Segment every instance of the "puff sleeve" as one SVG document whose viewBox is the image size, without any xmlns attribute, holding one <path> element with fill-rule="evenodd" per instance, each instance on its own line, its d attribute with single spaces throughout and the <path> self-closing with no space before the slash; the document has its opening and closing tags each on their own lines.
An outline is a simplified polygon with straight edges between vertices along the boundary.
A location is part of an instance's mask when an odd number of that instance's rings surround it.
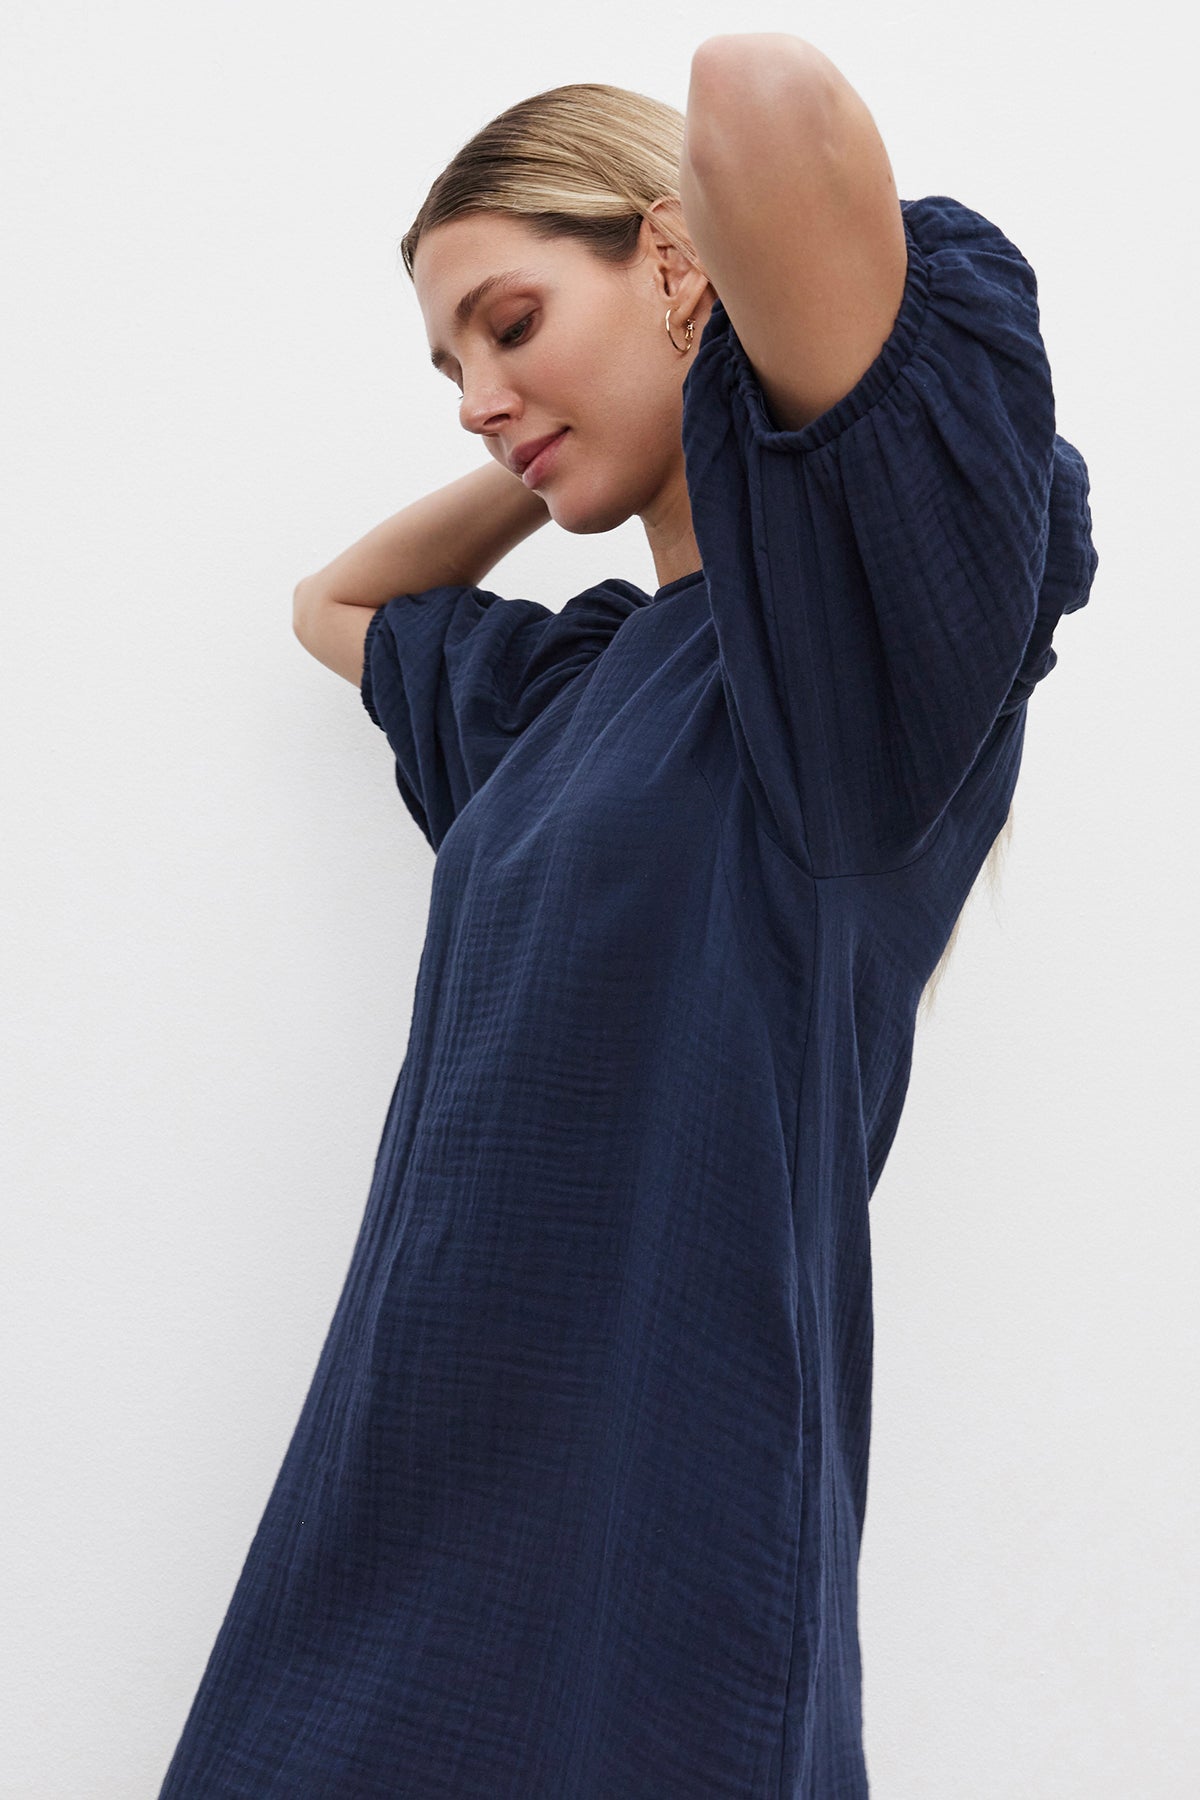
<svg viewBox="0 0 1200 1800">
<path fill-rule="evenodd" d="M 605 648 L 625 618 L 639 604 L 630 594 L 603 582 L 569 599 L 558 612 L 530 599 L 507 599 L 481 587 L 450 585 L 393 597 L 370 617 L 365 637 L 361 697 L 369 716 L 385 734 L 395 758 L 395 783 L 408 809 L 435 852 L 461 809 L 494 771 L 510 746 Z"/>
<path fill-rule="evenodd" d="M 756 373 L 721 302 L 716 300 L 684 387 L 684 444 L 695 533 L 705 568 L 741 768 L 768 830 L 813 875 L 858 874 L 898 867 L 922 852 L 997 724 L 1018 710 L 1057 660 L 1051 641 L 1058 619 L 1086 603 L 1098 561 L 1092 541 L 1088 470 L 1078 450 L 1057 434 L 1051 374 L 1040 331 L 1036 278 L 1025 257 L 995 225 L 947 195 L 901 203 L 909 261 L 902 301 L 887 342 L 854 388 L 820 417 L 797 431 L 775 426 Z"/>
</svg>

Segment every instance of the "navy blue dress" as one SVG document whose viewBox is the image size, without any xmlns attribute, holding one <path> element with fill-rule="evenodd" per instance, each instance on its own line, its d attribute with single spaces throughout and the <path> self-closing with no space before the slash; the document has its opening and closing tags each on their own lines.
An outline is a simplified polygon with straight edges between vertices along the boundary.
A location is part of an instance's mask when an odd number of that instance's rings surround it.
<svg viewBox="0 0 1200 1800">
<path fill-rule="evenodd" d="M 389 1107 L 358 1241 L 315 1376 L 160 1795 L 399 1800 L 859 1800 L 866 1794 L 856 1576 L 867 1489 L 873 1351 L 869 1203 L 895 1135 L 909 1077 L 917 1001 L 1010 806 L 1031 691 L 1055 664 L 1054 626 L 1086 601 L 1096 568 L 1084 460 L 1058 433 L 1032 268 L 996 226 L 947 196 L 902 203 L 910 258 L 903 301 L 886 346 L 850 394 L 803 430 L 777 429 L 727 312 L 716 302 L 683 387 L 686 472 L 703 568 L 647 594 L 625 579 L 603 579 L 557 609 L 463 585 L 395 596 L 370 619 L 361 697 L 390 744 L 399 794 L 437 855 L 407 1051 Z"/>
</svg>

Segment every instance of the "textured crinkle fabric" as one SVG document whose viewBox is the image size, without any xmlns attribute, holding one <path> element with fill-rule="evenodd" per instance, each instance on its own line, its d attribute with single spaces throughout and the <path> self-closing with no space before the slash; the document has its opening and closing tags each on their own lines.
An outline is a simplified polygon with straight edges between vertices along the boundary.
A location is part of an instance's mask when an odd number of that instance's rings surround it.
<svg viewBox="0 0 1200 1800">
<path fill-rule="evenodd" d="M 1010 806 L 1031 693 L 1055 664 L 1054 627 L 1087 600 L 1096 568 L 1084 460 L 1058 433 L 1032 269 L 997 227 L 948 196 L 902 203 L 910 259 L 901 310 L 877 360 L 843 401 L 801 431 L 778 430 L 728 313 L 716 302 L 684 386 L 683 442 L 701 569 L 649 593 L 610 577 L 555 610 L 469 586 L 395 596 L 369 622 L 361 697 L 387 738 L 402 799 L 437 855 L 407 1050 L 387 1111 L 359 1237 L 317 1370 L 161 1791 L 162 1796 L 500 1800 L 859 1800 L 867 1794 L 857 1596 L 871 1413 L 872 1319 L 868 1207 L 901 1117 L 919 996 Z"/>
</svg>

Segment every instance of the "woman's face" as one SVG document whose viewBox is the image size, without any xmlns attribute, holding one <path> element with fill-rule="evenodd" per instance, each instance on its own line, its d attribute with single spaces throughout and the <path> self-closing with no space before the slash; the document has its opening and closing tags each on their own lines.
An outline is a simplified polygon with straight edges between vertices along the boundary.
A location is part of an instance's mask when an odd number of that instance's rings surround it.
<svg viewBox="0 0 1200 1800">
<path fill-rule="evenodd" d="M 507 467 L 519 445 L 568 428 L 549 468 L 534 483 L 555 522 L 571 532 L 606 532 L 638 514 L 652 533 L 686 497 L 681 433 L 683 384 L 711 308 L 713 292 L 705 275 L 645 219 L 638 261 L 628 268 L 612 268 L 574 238 L 539 239 L 516 218 L 480 213 L 448 221 L 422 235 L 414 260 L 414 285 L 431 349 L 448 384 L 462 393 L 458 411 L 463 428 L 484 438 L 489 454 Z M 456 306 L 478 283 L 514 270 L 519 275 L 486 293 L 466 322 L 455 320 Z M 688 317 L 696 321 L 687 357 L 672 348 L 663 325 L 668 306 L 675 344 L 685 344 Z"/>
</svg>

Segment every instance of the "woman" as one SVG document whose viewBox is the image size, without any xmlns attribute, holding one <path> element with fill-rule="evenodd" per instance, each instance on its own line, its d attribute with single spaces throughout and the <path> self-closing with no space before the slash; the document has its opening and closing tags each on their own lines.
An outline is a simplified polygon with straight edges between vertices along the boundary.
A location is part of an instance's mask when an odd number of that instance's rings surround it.
<svg viewBox="0 0 1200 1800">
<path fill-rule="evenodd" d="M 467 143 L 434 185 L 402 246 L 434 358 L 489 463 L 403 510 L 296 590 L 296 631 L 316 657 L 354 682 L 390 745 L 399 792 L 438 856 L 407 1053 L 388 1113 L 360 1236 L 311 1389 L 161 1793 L 165 1796 L 453 1796 L 468 1800 L 638 1800 L 865 1796 L 856 1576 L 866 1497 L 872 1339 L 868 1206 L 901 1116 L 918 1005 L 1011 808 L 1030 693 L 1054 664 L 1053 627 L 1087 599 L 1095 570 L 1085 463 L 1058 433 L 1032 269 L 995 225 L 946 195 L 901 204 L 871 114 L 826 57 L 799 39 L 766 34 L 709 39 L 693 57 L 687 113 L 602 84 L 568 85 L 517 104 Z M 555 610 L 480 587 L 490 567 L 549 518 L 572 533 L 606 532 L 636 513 L 645 526 L 659 585 L 651 596 L 619 576 L 598 581 Z"/>
</svg>

